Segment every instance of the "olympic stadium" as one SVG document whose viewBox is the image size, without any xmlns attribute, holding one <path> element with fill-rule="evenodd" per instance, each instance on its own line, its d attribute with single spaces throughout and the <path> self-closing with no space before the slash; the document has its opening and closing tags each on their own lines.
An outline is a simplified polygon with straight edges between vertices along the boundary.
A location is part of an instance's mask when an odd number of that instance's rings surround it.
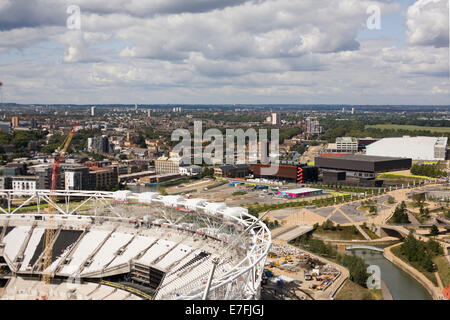
<svg viewBox="0 0 450 320">
<path fill-rule="evenodd" d="M 265 224 L 249 214 L 245 208 L 229 207 L 224 203 L 209 202 L 203 199 L 191 199 L 180 196 L 166 196 L 156 193 L 133 193 L 129 191 L 108 192 L 96 191 L 51 191 L 47 190 L 27 191 L 0 190 L 0 299 L 5 300 L 142 300 L 198 300 L 203 299 L 252 300 L 260 298 L 260 285 L 265 262 L 271 245 L 271 234 Z"/>
</svg>

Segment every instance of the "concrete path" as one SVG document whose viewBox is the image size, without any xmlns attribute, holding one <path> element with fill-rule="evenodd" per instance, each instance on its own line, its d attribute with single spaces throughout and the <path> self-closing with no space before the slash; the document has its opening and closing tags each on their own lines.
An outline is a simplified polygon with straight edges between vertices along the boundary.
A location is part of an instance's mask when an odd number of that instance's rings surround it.
<svg viewBox="0 0 450 320">
<path fill-rule="evenodd" d="M 298 226 L 291 230 L 289 230 L 280 234 L 277 237 L 276 235 L 276 239 L 284 240 L 284 241 L 288 242 L 301 236 L 311 231 L 314 228 L 311 226 Z"/>
<path fill-rule="evenodd" d="M 394 300 L 392 295 L 389 289 L 384 281 L 385 280 L 381 280 L 381 288 L 383 299 L 384 300 Z"/>
<path fill-rule="evenodd" d="M 438 271 L 434 272 L 434 274 L 437 280 L 439 287 L 441 291 L 442 293 L 442 291 L 444 288 L 444 287 L 438 272 L 436 272 Z"/>
</svg>

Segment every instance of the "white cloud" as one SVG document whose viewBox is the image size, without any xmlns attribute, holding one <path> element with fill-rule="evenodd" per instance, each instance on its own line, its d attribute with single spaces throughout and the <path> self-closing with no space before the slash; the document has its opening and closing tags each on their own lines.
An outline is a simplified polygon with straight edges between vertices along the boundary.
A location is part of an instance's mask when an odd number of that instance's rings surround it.
<svg viewBox="0 0 450 320">
<path fill-rule="evenodd" d="M 440 47 L 449 47 L 449 8 L 448 10 L 449 0 L 417 0 L 413 5 L 408 8 L 407 15 L 407 21 L 406 23 L 409 29 L 408 34 L 408 40 L 409 44 L 418 45 Z"/>
<path fill-rule="evenodd" d="M 408 11 L 409 42 L 406 47 L 399 42 L 382 39 L 356 41 L 359 31 L 366 27 L 367 7 L 374 3 L 380 6 L 383 17 L 402 9 L 397 2 L 388 0 L 266 0 L 262 1 L 184 0 L 154 0 L 150 1 L 130 0 L 29 0 L 30 7 L 25 8 L 26 0 L 4 0 L 0 4 L 0 71 L 3 82 L 7 83 L 8 101 L 39 103 L 127 103 L 134 101 L 141 103 L 391 103 L 448 103 L 449 93 L 443 89 L 448 85 L 448 49 L 440 46 L 441 24 L 436 9 L 437 1 L 417 1 Z M 68 16 L 65 9 L 68 4 L 80 5 L 82 17 L 80 31 L 68 30 L 65 23 Z M 11 58 L 17 49 L 21 50 L 23 59 Z M 21 9 L 30 18 L 25 22 Z M 437 28 L 428 22 L 437 19 Z"/>
</svg>

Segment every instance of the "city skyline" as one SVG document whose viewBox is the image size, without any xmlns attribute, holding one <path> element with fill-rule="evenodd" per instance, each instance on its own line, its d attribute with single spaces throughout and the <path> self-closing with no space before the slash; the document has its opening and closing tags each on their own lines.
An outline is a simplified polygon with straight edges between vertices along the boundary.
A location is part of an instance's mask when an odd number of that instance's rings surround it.
<svg viewBox="0 0 450 320">
<path fill-rule="evenodd" d="M 33 1 L 4 2 L 0 6 L 0 67 L 3 102 L 51 104 L 330 104 L 445 105 L 449 102 L 448 27 L 448 2 L 419 0 L 377 1 L 286 1 L 204 1 L 153 1 L 149 4 L 121 0 L 91 3 L 87 1 Z M 67 28 L 74 11 L 66 13 L 70 5 L 80 6 L 80 30 Z M 370 4 L 380 8 L 380 29 L 369 27 Z"/>
</svg>

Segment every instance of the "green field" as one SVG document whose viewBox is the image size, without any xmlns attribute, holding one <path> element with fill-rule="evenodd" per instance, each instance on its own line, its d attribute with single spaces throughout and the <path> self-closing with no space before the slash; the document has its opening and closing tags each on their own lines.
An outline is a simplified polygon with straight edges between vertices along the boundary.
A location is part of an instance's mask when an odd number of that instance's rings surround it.
<svg viewBox="0 0 450 320">
<path fill-rule="evenodd" d="M 324 230 L 321 225 L 314 231 L 313 235 L 318 238 L 322 240 L 363 240 L 365 239 L 363 235 L 358 231 L 354 232 L 354 230 L 352 226 L 340 226 L 340 228 L 336 228 L 336 230 Z"/>
<path fill-rule="evenodd" d="M 450 268 L 449 263 L 445 257 L 443 256 L 439 256 L 434 258 L 433 257 L 433 261 L 436 265 L 437 266 L 439 275 L 444 286 L 446 287 L 450 285 Z"/>
<path fill-rule="evenodd" d="M 383 173 L 377 176 L 377 178 L 382 179 L 402 180 L 410 181 L 417 180 L 436 180 L 436 178 L 429 177 L 425 176 L 412 175 L 404 174 L 400 174 L 396 173 L 386 172 L 387 173 Z"/>
<path fill-rule="evenodd" d="M 384 124 L 379 124 L 377 125 L 366 125 L 365 127 L 366 129 L 370 128 L 381 129 L 381 130 L 388 129 L 401 130 L 418 131 L 423 130 L 440 133 L 450 133 L 450 128 L 446 127 L 436 127 L 426 126 L 406 125 Z"/>
<path fill-rule="evenodd" d="M 343 286 L 338 292 L 334 300 L 383 300 L 381 290 L 378 289 L 370 290 L 359 285 L 347 279 Z"/>
</svg>

